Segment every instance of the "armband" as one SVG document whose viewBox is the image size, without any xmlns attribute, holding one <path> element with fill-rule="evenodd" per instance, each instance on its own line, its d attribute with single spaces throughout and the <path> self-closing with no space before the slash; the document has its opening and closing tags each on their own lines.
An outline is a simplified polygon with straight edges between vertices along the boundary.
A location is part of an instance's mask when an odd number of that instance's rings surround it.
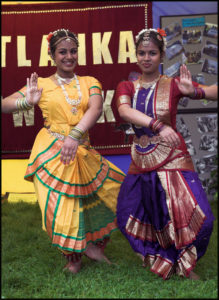
<svg viewBox="0 0 219 300">
<path fill-rule="evenodd" d="M 130 97 L 126 95 L 121 95 L 123 96 L 119 96 L 117 100 L 117 107 L 118 107 L 123 104 L 127 104 L 131 106 L 131 102 Z"/>
</svg>

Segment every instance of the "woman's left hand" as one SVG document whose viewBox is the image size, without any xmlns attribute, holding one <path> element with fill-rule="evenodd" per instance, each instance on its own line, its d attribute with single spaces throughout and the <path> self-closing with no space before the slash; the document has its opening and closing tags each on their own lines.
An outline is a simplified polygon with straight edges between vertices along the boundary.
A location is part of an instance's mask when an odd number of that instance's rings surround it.
<svg viewBox="0 0 219 300">
<path fill-rule="evenodd" d="M 180 68 L 180 81 L 177 79 L 175 79 L 175 81 L 180 91 L 183 95 L 193 95 L 195 90 L 193 85 L 192 82 L 192 77 L 190 72 L 185 65 L 182 65 Z"/>
<path fill-rule="evenodd" d="M 61 161 L 64 165 L 68 164 L 67 165 L 72 161 L 74 160 L 76 153 L 78 148 L 79 142 L 75 140 L 68 136 L 67 136 L 64 141 L 64 143 L 61 152 Z"/>
</svg>

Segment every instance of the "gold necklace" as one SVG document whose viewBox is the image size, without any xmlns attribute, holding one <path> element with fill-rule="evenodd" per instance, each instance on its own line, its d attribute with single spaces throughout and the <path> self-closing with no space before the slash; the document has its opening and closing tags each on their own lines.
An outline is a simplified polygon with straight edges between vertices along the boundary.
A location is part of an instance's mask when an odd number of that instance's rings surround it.
<svg viewBox="0 0 219 300">
<path fill-rule="evenodd" d="M 150 88 L 152 86 L 156 83 L 157 83 L 158 79 L 159 80 L 161 76 L 159 73 L 159 76 L 154 80 L 150 82 L 142 82 L 142 77 L 140 77 L 139 82 L 141 87 L 145 88 L 146 89 Z"/>
</svg>

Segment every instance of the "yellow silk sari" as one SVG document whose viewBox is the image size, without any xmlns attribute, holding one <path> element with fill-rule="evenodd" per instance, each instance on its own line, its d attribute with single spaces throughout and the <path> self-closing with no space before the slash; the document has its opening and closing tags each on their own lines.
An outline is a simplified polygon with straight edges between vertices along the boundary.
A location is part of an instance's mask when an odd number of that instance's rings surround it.
<svg viewBox="0 0 219 300">
<path fill-rule="evenodd" d="M 60 87 L 55 84 L 50 78 L 38 78 L 38 84 L 39 88 L 43 88 L 41 99 L 39 103 L 43 115 L 45 127 L 41 129 L 36 138 L 33 146 L 25 176 L 26 180 L 33 181 L 42 214 L 42 228 L 46 230 L 52 241 L 52 245 L 57 246 L 61 251 L 77 252 L 81 252 L 85 251 L 88 243 L 100 241 L 109 236 L 111 232 L 117 229 L 116 217 L 115 214 L 116 210 L 117 198 L 121 184 L 125 176 L 123 172 L 93 149 L 90 148 L 88 132 L 85 134 L 76 154 L 75 159 L 68 165 L 61 164 L 60 155 L 63 143 L 63 139 L 78 122 L 83 116 L 87 109 L 89 96 L 98 90 L 101 94 L 101 85 L 94 77 L 78 77 L 82 94 L 81 103 L 77 106 L 78 112 L 75 116 L 71 111 L 72 107 L 66 100 Z M 74 79 L 69 85 L 64 85 L 70 98 L 77 99 L 78 95 Z"/>
</svg>

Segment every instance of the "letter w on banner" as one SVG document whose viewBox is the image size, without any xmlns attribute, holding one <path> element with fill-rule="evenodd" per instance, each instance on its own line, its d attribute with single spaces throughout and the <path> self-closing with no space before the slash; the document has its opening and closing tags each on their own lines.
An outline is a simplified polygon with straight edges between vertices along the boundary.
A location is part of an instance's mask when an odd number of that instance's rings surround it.
<svg viewBox="0 0 219 300">
<path fill-rule="evenodd" d="M 79 42 L 78 65 L 75 70 L 78 75 L 96 77 L 101 83 L 103 87 L 104 108 L 103 113 L 96 124 L 90 131 L 91 145 L 103 155 L 129 153 L 132 136 L 128 133 L 129 125 L 119 118 L 114 99 L 116 87 L 120 81 L 127 80 L 131 72 L 137 72 L 134 40 L 139 31 L 144 28 L 150 28 L 152 24 L 152 6 L 151 2 L 142 3 L 141 1 L 121 2 L 117 1 L 109 2 L 95 1 L 91 2 L 79 1 L 61 3 L 57 2 L 16 5 L 2 5 L 2 98 L 6 97 L 22 88 L 26 83 L 26 78 L 30 76 L 32 72 L 37 72 L 40 77 L 47 77 L 55 73 L 56 69 L 47 52 L 47 38 L 48 33 L 61 28 L 66 28 L 78 35 Z M 43 118 L 40 110 L 37 106 L 25 113 L 21 112 L 8 115 L 2 115 L 2 158 L 28 158 L 36 135 L 43 126 Z"/>
</svg>

